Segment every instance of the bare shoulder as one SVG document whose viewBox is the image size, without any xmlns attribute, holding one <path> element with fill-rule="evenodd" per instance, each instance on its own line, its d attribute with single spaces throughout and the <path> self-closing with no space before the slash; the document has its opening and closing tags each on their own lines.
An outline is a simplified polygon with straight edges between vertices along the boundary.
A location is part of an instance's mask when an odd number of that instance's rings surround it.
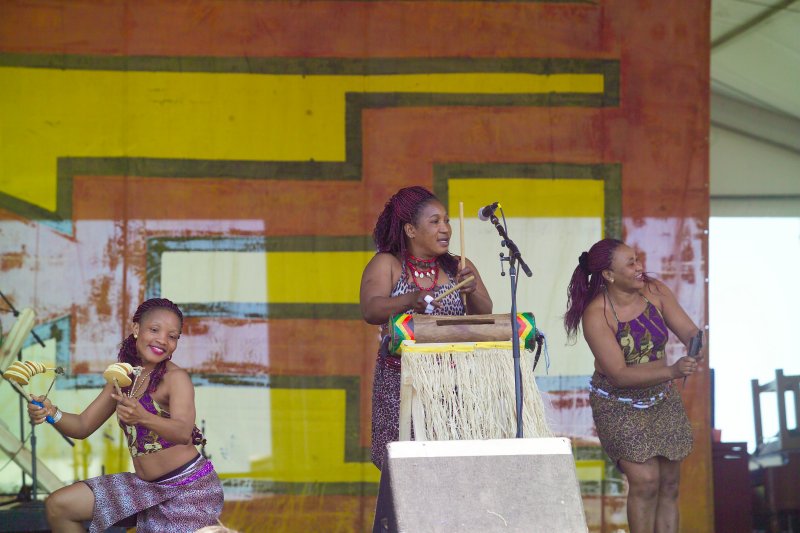
<svg viewBox="0 0 800 533">
<path fill-rule="evenodd" d="M 166 384 L 180 384 L 191 383 L 191 377 L 187 371 L 170 361 L 167 364 L 167 369 L 163 379 Z"/>
<path fill-rule="evenodd" d="M 375 254 L 369 262 L 366 268 L 385 269 L 392 269 L 401 266 L 400 261 L 393 254 L 386 252 L 380 252 Z"/>
<path fill-rule="evenodd" d="M 602 315 L 605 311 L 605 299 L 602 293 L 594 297 L 589 303 L 584 311 L 584 317 L 596 315 Z"/>
<path fill-rule="evenodd" d="M 381 293 L 385 290 L 387 286 L 396 283 L 400 277 L 402 270 L 401 261 L 391 253 L 381 252 L 373 256 L 365 268 L 362 277 L 362 287 L 381 287 Z"/>
<path fill-rule="evenodd" d="M 477 269 L 472 261 L 467 257 L 465 257 L 465 264 L 470 267 L 473 271 L 477 271 Z M 460 256 L 458 256 L 459 258 L 460 261 Z"/>
<path fill-rule="evenodd" d="M 589 329 L 598 324 L 605 323 L 605 302 L 603 294 L 599 294 L 592 299 L 584 310 L 582 317 L 582 324 L 585 333 Z"/>
<path fill-rule="evenodd" d="M 650 278 L 641 292 L 647 299 L 659 307 L 663 309 L 664 305 L 672 302 L 675 298 L 673 293 L 669 287 L 659 279 L 654 278 Z"/>
</svg>

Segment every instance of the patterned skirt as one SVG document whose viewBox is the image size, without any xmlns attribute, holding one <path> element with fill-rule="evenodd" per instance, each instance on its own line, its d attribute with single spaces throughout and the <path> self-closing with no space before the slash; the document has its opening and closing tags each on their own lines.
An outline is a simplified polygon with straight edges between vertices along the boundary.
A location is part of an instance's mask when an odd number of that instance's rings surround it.
<svg viewBox="0 0 800 533">
<path fill-rule="evenodd" d="M 372 438 L 371 455 L 373 463 L 381 470 L 385 457 L 387 444 L 398 440 L 399 434 L 400 383 L 401 379 L 399 359 L 386 355 L 379 355 L 376 360 L 373 386 L 372 405 Z"/>
<path fill-rule="evenodd" d="M 619 389 L 612 386 L 605 376 L 595 371 L 591 379 L 590 402 L 594 421 L 602 447 L 611 459 L 618 465 L 620 459 L 641 464 L 652 457 L 661 456 L 673 461 L 682 460 L 691 452 L 693 443 L 692 429 L 684 408 L 680 394 L 668 383 L 642 389 Z"/>
<path fill-rule="evenodd" d="M 84 481 L 94 493 L 95 505 L 89 533 L 101 532 L 127 517 L 137 515 L 136 533 L 163 532 L 193 532 L 203 527 L 217 524 L 223 505 L 223 491 L 218 477 L 210 461 L 200 458 L 195 464 L 170 479 L 150 482 L 141 479 L 131 472 L 96 477 Z"/>
</svg>

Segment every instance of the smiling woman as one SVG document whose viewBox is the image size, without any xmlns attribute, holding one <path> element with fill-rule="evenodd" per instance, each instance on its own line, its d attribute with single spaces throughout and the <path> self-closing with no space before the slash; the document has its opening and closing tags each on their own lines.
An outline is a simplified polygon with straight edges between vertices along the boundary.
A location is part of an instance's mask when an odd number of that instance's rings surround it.
<svg viewBox="0 0 800 533">
<path fill-rule="evenodd" d="M 492 312 L 492 301 L 476 269 L 470 260 L 466 259 L 464 268 L 459 269 L 459 258 L 449 253 L 449 243 L 452 232 L 447 212 L 443 204 L 427 189 L 417 186 L 401 189 L 389 199 L 378 219 L 373 234 L 378 252 L 367 265 L 362 275 L 360 295 L 361 312 L 366 322 L 382 326 L 381 332 L 383 339 L 376 363 L 373 393 L 372 418 L 372 460 L 380 470 L 384 459 L 386 444 L 399 439 L 400 358 L 388 354 L 387 324 L 391 316 L 401 313 L 429 313 L 441 315 L 487 314 Z M 471 276 L 474 278 L 452 292 L 448 291 Z M 441 302 L 432 300 L 442 294 Z"/>
<path fill-rule="evenodd" d="M 564 323 L 568 336 L 575 337 L 580 326 L 593 355 L 595 371 L 589 385 L 592 414 L 602 447 L 629 480 L 627 514 L 631 532 L 677 531 L 679 517 L 677 504 L 680 464 L 692 449 L 692 430 L 679 394 L 672 385 L 674 379 L 687 376 L 696 371 L 700 357 L 683 357 L 671 365 L 667 364 L 665 349 L 670 330 L 687 346 L 699 330 L 678 303 L 671 290 L 663 283 L 646 275 L 635 251 L 619 240 L 603 239 L 581 254 L 569 285 L 567 308 Z"/>
<path fill-rule="evenodd" d="M 132 332 L 121 345 L 117 360 L 128 369 L 135 368 L 135 377 L 120 391 L 115 391 L 111 383 L 107 384 L 95 400 L 80 414 L 64 413 L 48 400 L 38 397 L 44 407 L 29 404 L 28 410 L 32 421 L 38 424 L 50 416 L 59 430 L 68 437 L 87 438 L 115 413 L 127 438 L 135 472 L 102 476 L 79 482 L 54 492 L 45 502 L 47 519 L 53 531 L 83 531 L 82 523 L 91 520 L 90 531 L 103 531 L 115 524 L 137 527 L 137 531 L 192 531 L 217 522 L 223 503 L 222 489 L 212 464 L 199 454 L 195 445 L 205 442 L 195 423 L 194 389 L 189 374 L 171 361 L 181 335 L 183 316 L 179 308 L 168 299 L 150 299 L 140 305 L 133 317 Z"/>
</svg>

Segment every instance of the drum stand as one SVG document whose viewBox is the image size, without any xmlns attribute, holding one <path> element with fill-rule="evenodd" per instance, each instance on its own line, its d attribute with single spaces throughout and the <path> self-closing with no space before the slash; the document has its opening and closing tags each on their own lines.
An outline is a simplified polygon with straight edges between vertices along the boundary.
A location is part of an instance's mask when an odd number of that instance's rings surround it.
<svg viewBox="0 0 800 533">
<path fill-rule="evenodd" d="M 504 214 L 500 208 L 503 219 L 502 225 L 494 213 L 490 216 L 490 220 L 502 238 L 500 245 L 509 249 L 509 256 L 500 253 L 501 269 L 501 275 L 506 275 L 502 270 L 502 262 L 509 262 L 509 272 L 511 296 L 512 347 L 514 362 L 515 396 L 516 402 L 517 438 L 523 438 L 523 423 L 522 408 L 523 404 L 520 359 L 519 324 L 517 320 L 517 308 L 516 293 L 518 281 L 517 277 L 516 262 L 528 277 L 532 277 L 532 272 L 523 259 L 518 247 L 509 237 L 506 230 Z"/>
</svg>

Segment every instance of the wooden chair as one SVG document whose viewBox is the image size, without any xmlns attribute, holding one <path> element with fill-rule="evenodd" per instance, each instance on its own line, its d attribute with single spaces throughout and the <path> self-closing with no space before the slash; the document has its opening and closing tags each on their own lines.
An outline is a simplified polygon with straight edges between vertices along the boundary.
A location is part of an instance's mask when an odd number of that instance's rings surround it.
<svg viewBox="0 0 800 533">
<path fill-rule="evenodd" d="M 753 407 L 756 443 L 756 449 L 754 455 L 762 455 L 779 452 L 800 451 L 800 375 L 784 375 L 782 369 L 776 369 L 776 379 L 760 386 L 757 379 L 751 380 L 753 399 Z M 763 433 L 760 395 L 766 392 L 775 392 L 777 397 L 777 403 L 779 419 L 779 431 L 776 436 L 765 441 Z M 788 392 L 792 392 L 794 408 L 794 422 L 793 427 L 789 427 L 786 405 Z"/>
</svg>

